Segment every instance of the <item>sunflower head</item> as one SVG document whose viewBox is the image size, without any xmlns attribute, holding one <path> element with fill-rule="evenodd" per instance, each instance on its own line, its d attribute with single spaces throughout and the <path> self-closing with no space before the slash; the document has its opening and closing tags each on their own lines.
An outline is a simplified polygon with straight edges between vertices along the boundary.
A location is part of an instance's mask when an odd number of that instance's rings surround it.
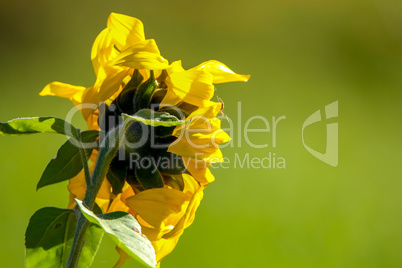
<svg viewBox="0 0 402 268">
<path fill-rule="evenodd" d="M 223 161 L 219 145 L 231 139 L 221 128 L 221 121 L 216 117 L 224 107 L 221 101 L 212 101 L 215 90 L 215 84 L 237 81 L 247 81 L 250 76 L 237 74 L 221 62 L 214 60 L 206 61 L 186 71 L 178 60 L 170 64 L 161 54 L 154 40 L 145 38 L 143 25 L 140 20 L 113 12 L 109 17 L 106 28 L 99 35 L 94 42 L 91 54 L 92 63 L 97 79 L 91 87 L 75 86 L 58 82 L 53 82 L 46 86 L 40 94 L 58 96 L 68 98 L 76 105 L 80 107 L 89 129 L 95 129 L 106 135 L 122 123 L 125 116 L 153 119 L 166 124 L 152 125 L 139 120 L 129 125 L 125 131 L 124 142 L 111 163 L 96 202 L 105 212 L 124 211 L 131 213 L 141 225 L 143 232 L 152 242 L 155 249 L 158 262 L 172 251 L 184 229 L 194 221 L 195 212 L 203 196 L 203 188 L 215 179 L 208 167 L 212 162 Z M 87 187 L 82 173 L 70 180 L 68 188 L 71 196 L 69 207 L 74 207 L 73 198 L 78 197 L 81 201 Z M 91 157 L 92 164 L 97 160 L 97 150 L 93 150 Z M 180 122 L 180 124 L 169 124 L 169 122 Z"/>
</svg>

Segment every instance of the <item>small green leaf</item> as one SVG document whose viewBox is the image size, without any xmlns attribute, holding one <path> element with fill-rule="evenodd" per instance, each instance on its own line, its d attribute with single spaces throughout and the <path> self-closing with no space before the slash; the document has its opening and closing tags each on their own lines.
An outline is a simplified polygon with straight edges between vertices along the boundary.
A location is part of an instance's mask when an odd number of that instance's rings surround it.
<svg viewBox="0 0 402 268">
<path fill-rule="evenodd" d="M 47 166 L 40 179 L 37 185 L 37 190 L 45 186 L 52 184 L 58 183 L 72 178 L 75 176 L 83 169 L 81 157 L 79 149 L 75 144 L 72 139 L 70 139 L 62 145 L 58 150 L 56 158 L 52 159 Z M 99 131 L 82 131 L 81 134 L 81 142 L 86 143 L 90 143 L 95 141 L 99 135 Z M 85 150 L 88 157 L 91 153 L 93 149 L 89 148 Z"/>
<path fill-rule="evenodd" d="M 150 108 L 153 108 L 154 110 L 158 110 L 159 108 L 160 103 L 162 102 L 167 93 L 167 89 L 161 88 L 157 88 L 154 93 L 151 100 L 150 104 Z M 158 86 L 163 86 L 161 85 L 160 85 Z"/>
<path fill-rule="evenodd" d="M 134 102 L 133 100 L 137 90 L 143 80 L 143 78 L 138 69 L 135 69 L 135 70 L 131 79 L 126 85 L 114 102 L 117 106 L 121 114 L 122 113 L 126 113 L 131 114 L 135 113 L 134 106 Z"/>
<path fill-rule="evenodd" d="M 156 112 L 150 109 L 142 109 L 132 116 L 126 114 L 122 114 L 126 122 L 134 121 L 138 121 L 150 126 L 160 126 L 169 127 L 176 126 L 184 124 L 185 124 L 190 120 L 180 120 L 176 117 L 166 112 Z"/>
<path fill-rule="evenodd" d="M 119 161 L 119 157 L 115 155 L 115 157 L 112 161 L 107 174 L 106 176 L 112 187 L 112 193 L 116 195 L 122 192 L 126 179 L 127 167 L 127 163 L 122 161 Z"/>
<path fill-rule="evenodd" d="M 154 148 L 153 153 L 158 170 L 162 173 L 172 175 L 179 175 L 186 172 L 186 167 L 183 160 L 181 156 L 175 154 L 170 152 L 167 152 L 166 149 L 155 149 Z"/>
<path fill-rule="evenodd" d="M 78 138 L 78 131 L 70 124 L 62 119 L 54 117 L 32 117 L 30 118 L 20 118 L 11 120 L 5 123 L 0 123 L 0 135 L 19 135 L 24 134 L 47 133 L 53 133 L 64 134 L 77 140 Z"/>
<path fill-rule="evenodd" d="M 27 268 L 46 267 L 44 268 L 62 267 L 66 267 L 72 245 L 76 224 L 76 216 L 73 210 L 63 209 L 52 207 L 46 207 L 38 210 L 31 218 L 25 235 L 26 245 L 26 257 L 25 264 Z M 85 237 L 86 242 L 84 246 L 78 267 L 82 268 L 90 266 L 98 249 L 104 232 L 98 226 L 91 224 L 88 228 Z"/>
<path fill-rule="evenodd" d="M 141 184 L 136 176 L 135 171 L 135 166 L 131 167 L 132 168 L 127 169 L 126 180 L 129 185 L 134 189 L 135 193 L 137 189 L 139 191 L 144 191 L 145 189 Z"/>
<path fill-rule="evenodd" d="M 91 222 L 99 226 L 107 233 L 108 233 L 117 246 L 123 250 L 133 258 L 145 265 L 149 267 L 156 267 L 155 253 L 154 249 L 150 241 L 145 236 L 141 234 L 141 225 L 135 220 L 133 216 L 125 212 L 119 211 L 106 214 L 96 215 L 85 207 L 80 200 L 75 199 L 84 216 Z"/>
<path fill-rule="evenodd" d="M 136 177 L 144 188 L 146 189 L 159 188 L 163 188 L 163 185 L 164 186 L 162 177 L 155 162 L 153 158 L 148 156 L 149 157 L 141 157 L 141 163 L 147 163 L 143 165 L 145 166 L 138 165 L 135 170 L 135 173 Z"/>
<path fill-rule="evenodd" d="M 134 112 L 135 112 L 141 109 L 148 108 L 154 92 L 156 88 L 157 84 L 157 83 L 154 76 L 154 73 L 151 69 L 149 79 L 140 85 L 134 97 L 134 103 L 133 101 L 134 107 Z"/>
</svg>

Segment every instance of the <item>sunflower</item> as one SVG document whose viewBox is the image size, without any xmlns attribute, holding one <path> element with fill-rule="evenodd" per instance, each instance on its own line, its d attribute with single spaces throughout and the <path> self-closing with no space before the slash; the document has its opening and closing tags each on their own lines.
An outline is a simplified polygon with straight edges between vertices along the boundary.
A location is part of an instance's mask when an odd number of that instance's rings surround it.
<svg viewBox="0 0 402 268">
<path fill-rule="evenodd" d="M 104 212 L 123 211 L 130 213 L 138 220 L 142 227 L 142 231 L 154 245 L 158 263 L 173 250 L 184 229 L 193 222 L 197 208 L 203 196 L 203 190 L 214 178 L 208 167 L 214 162 L 222 161 L 222 154 L 219 148 L 219 144 L 229 141 L 230 137 L 221 129 L 220 121 L 216 116 L 223 110 L 222 103 L 211 101 L 215 91 L 214 84 L 237 81 L 247 81 L 250 76 L 237 74 L 222 63 L 212 59 L 186 71 L 179 60 L 170 64 L 162 57 L 154 39 L 145 39 L 143 24 L 139 19 L 119 14 L 113 13 L 108 17 L 107 26 L 98 36 L 93 45 L 91 55 L 93 67 L 97 78 L 93 86 L 85 87 L 56 82 L 48 84 L 40 94 L 67 98 L 80 108 L 89 128 L 106 134 L 121 122 L 122 114 L 133 115 L 144 110 L 151 114 L 162 113 L 175 119 L 186 120 L 186 124 L 174 127 L 152 127 L 139 122 L 131 123 L 125 134 L 126 141 L 110 165 L 108 173 L 97 196 L 96 203 Z M 70 193 L 69 209 L 76 205 L 73 198 L 84 199 L 86 188 L 84 173 L 80 173 L 69 181 L 68 189 Z M 97 150 L 92 150 L 90 170 L 93 170 L 98 154 Z M 122 264 L 127 256 L 120 250 L 121 256 L 118 266 Z"/>
</svg>

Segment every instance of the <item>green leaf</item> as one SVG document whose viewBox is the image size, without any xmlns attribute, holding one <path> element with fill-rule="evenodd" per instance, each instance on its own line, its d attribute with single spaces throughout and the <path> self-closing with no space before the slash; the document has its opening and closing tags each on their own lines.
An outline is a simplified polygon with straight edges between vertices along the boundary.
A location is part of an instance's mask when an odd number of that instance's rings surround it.
<svg viewBox="0 0 402 268">
<path fill-rule="evenodd" d="M 134 97 L 134 103 L 133 101 L 134 107 L 134 112 L 137 111 L 141 109 L 148 108 L 154 92 L 157 86 L 157 83 L 154 76 L 154 73 L 151 69 L 149 79 L 140 85 Z"/>
<path fill-rule="evenodd" d="M 83 169 L 81 157 L 79 149 L 73 141 L 74 140 L 70 139 L 62 145 L 58 150 L 56 158 L 52 159 L 48 164 L 39 181 L 37 185 L 37 190 L 45 186 L 52 184 L 58 183 L 72 178 L 75 176 Z M 86 143 L 90 143 L 95 141 L 99 135 L 99 131 L 82 131 L 81 134 L 81 142 Z M 91 153 L 93 149 L 89 148 L 85 150 L 88 157 Z"/>
<path fill-rule="evenodd" d="M 142 109 L 132 116 L 126 114 L 122 114 L 123 117 L 126 122 L 134 121 L 138 121 L 150 126 L 160 126 L 169 127 L 176 126 L 184 124 L 185 124 L 190 121 L 188 120 L 180 120 L 176 117 L 166 112 L 156 112 L 150 109 Z"/>
<path fill-rule="evenodd" d="M 183 160 L 181 156 L 175 154 L 170 152 L 167 152 L 166 149 L 155 149 L 154 148 L 153 153 L 158 169 L 161 173 L 172 175 L 179 175 L 186 172 L 187 170 Z"/>
<path fill-rule="evenodd" d="M 80 134 L 81 138 L 81 142 L 84 143 L 90 143 L 94 142 L 99 136 L 99 131 L 95 130 L 89 130 L 87 131 L 82 131 Z M 84 148 L 85 148 L 85 144 L 84 144 Z M 93 147 L 92 148 L 93 150 Z"/>
<path fill-rule="evenodd" d="M 128 169 L 127 170 L 126 180 L 129 185 L 133 188 L 136 193 L 138 192 L 136 190 L 140 191 L 144 191 L 145 189 L 141 184 L 136 176 L 135 171 L 135 166 L 132 167 Z"/>
<path fill-rule="evenodd" d="M 133 100 L 137 90 L 139 86 L 142 82 L 143 78 L 138 69 L 135 69 L 135 70 L 131 79 L 126 85 L 114 102 L 117 106 L 121 114 L 122 113 L 126 113 L 131 114 L 135 113 L 134 106 L 134 102 Z"/>
<path fill-rule="evenodd" d="M 0 135 L 19 135 L 24 134 L 47 133 L 53 133 L 64 134 L 77 140 L 79 136 L 77 130 L 70 124 L 62 119 L 54 117 L 33 117 L 31 118 L 20 118 L 11 120 L 5 123 L 0 123 Z"/>
<path fill-rule="evenodd" d="M 119 157 L 117 155 L 112 161 L 107 174 L 106 176 L 112 187 L 112 193 L 116 195 L 122 192 L 122 190 L 126 181 L 127 165 L 127 163 L 123 161 L 119 161 Z"/>
<path fill-rule="evenodd" d="M 106 214 L 96 215 L 82 204 L 82 201 L 75 199 L 84 216 L 91 222 L 99 226 L 107 233 L 108 233 L 114 242 L 131 257 L 143 264 L 149 267 L 156 267 L 155 253 L 154 249 L 150 241 L 145 236 L 141 234 L 141 225 L 135 220 L 133 216 L 125 212 L 119 211 Z"/>
<path fill-rule="evenodd" d="M 26 258 L 25 263 L 27 268 L 45 267 L 43 268 L 66 267 L 71 249 L 76 225 L 76 216 L 73 210 L 63 209 L 52 207 L 46 207 L 38 210 L 31 218 L 25 235 L 26 245 Z M 90 266 L 98 249 L 104 232 L 98 226 L 91 224 L 88 228 L 85 236 L 86 242 L 84 246 L 78 267 L 82 268 Z"/>
<path fill-rule="evenodd" d="M 160 112 L 166 112 L 172 115 L 173 115 L 179 119 L 182 120 L 185 116 L 184 112 L 177 107 L 175 106 L 166 106 L 162 108 L 161 107 Z"/>
<path fill-rule="evenodd" d="M 141 157 L 142 160 L 141 163 L 146 163 L 147 166 L 144 166 L 138 165 L 135 170 L 135 174 L 137 178 L 141 184 L 145 189 L 159 188 L 163 188 L 164 185 L 162 177 L 152 157 L 146 156 L 148 157 Z"/>
<path fill-rule="evenodd" d="M 51 159 L 41 177 L 37 185 L 37 190 L 45 186 L 61 182 L 69 179 L 77 175 L 83 168 L 80 154 L 79 149 L 68 140 L 68 141 L 61 146 L 57 153 L 56 158 Z"/>
</svg>

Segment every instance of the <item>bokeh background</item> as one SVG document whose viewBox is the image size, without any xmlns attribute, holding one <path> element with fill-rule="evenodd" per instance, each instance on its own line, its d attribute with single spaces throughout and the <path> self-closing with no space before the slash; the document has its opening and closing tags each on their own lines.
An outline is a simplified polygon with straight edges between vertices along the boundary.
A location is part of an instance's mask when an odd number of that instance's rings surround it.
<svg viewBox="0 0 402 268">
<path fill-rule="evenodd" d="M 90 50 L 95 37 L 106 25 L 106 20 L 111 11 L 138 17 L 143 21 L 147 38 L 155 38 L 162 54 L 170 62 L 181 59 L 186 69 L 210 59 L 220 60 L 239 73 L 252 74 L 249 82 L 218 85 L 217 94 L 225 103 L 225 112 L 234 122 L 235 129 L 253 115 L 287 117 L 278 124 L 276 148 L 272 146 L 272 133 L 257 133 L 249 135 L 255 144 L 269 143 L 269 148 L 255 149 L 245 143 L 244 138 L 236 131 L 232 132 L 234 141 L 243 140 L 242 146 L 227 147 L 222 150 L 233 162 L 236 152 L 241 157 L 248 153 L 252 157 L 265 157 L 271 152 L 286 159 L 286 169 L 262 169 L 245 168 L 213 169 L 216 179 L 207 189 L 193 225 L 186 230 L 173 253 L 163 261 L 162 267 L 394 267 L 402 267 L 402 140 L 401 108 L 402 64 L 402 1 L 392 0 L 282 1 L 278 0 L 188 1 L 102 1 L 0 0 L 0 48 L 1 54 L 0 77 L 0 121 L 25 116 L 56 116 L 64 118 L 73 105 L 67 100 L 54 97 L 41 97 L 37 95 L 48 82 L 59 81 L 90 87 L 95 79 L 90 60 Z M 2 267 L 24 267 L 24 234 L 30 215 L 43 206 L 66 207 L 68 195 L 65 183 L 47 187 L 35 192 L 36 184 L 49 160 L 56 155 L 57 149 L 66 139 L 61 136 L 46 134 L 20 137 L 1 137 L 0 188 L 0 254 Z M 335 100 L 339 100 L 339 166 L 334 168 L 316 159 L 304 149 L 301 139 L 302 124 L 309 115 Z M 112 267 L 118 256 L 110 239 L 105 237 L 93 267 Z M 306 143 L 319 151 L 325 151 L 325 122 L 306 128 Z M 242 122 L 238 123 L 237 104 L 242 101 Z M 74 123 L 85 129 L 84 121 L 77 116 Z M 134 261 L 128 261 L 126 267 L 139 267 Z M 253 127 L 262 127 L 257 121 Z"/>
</svg>

